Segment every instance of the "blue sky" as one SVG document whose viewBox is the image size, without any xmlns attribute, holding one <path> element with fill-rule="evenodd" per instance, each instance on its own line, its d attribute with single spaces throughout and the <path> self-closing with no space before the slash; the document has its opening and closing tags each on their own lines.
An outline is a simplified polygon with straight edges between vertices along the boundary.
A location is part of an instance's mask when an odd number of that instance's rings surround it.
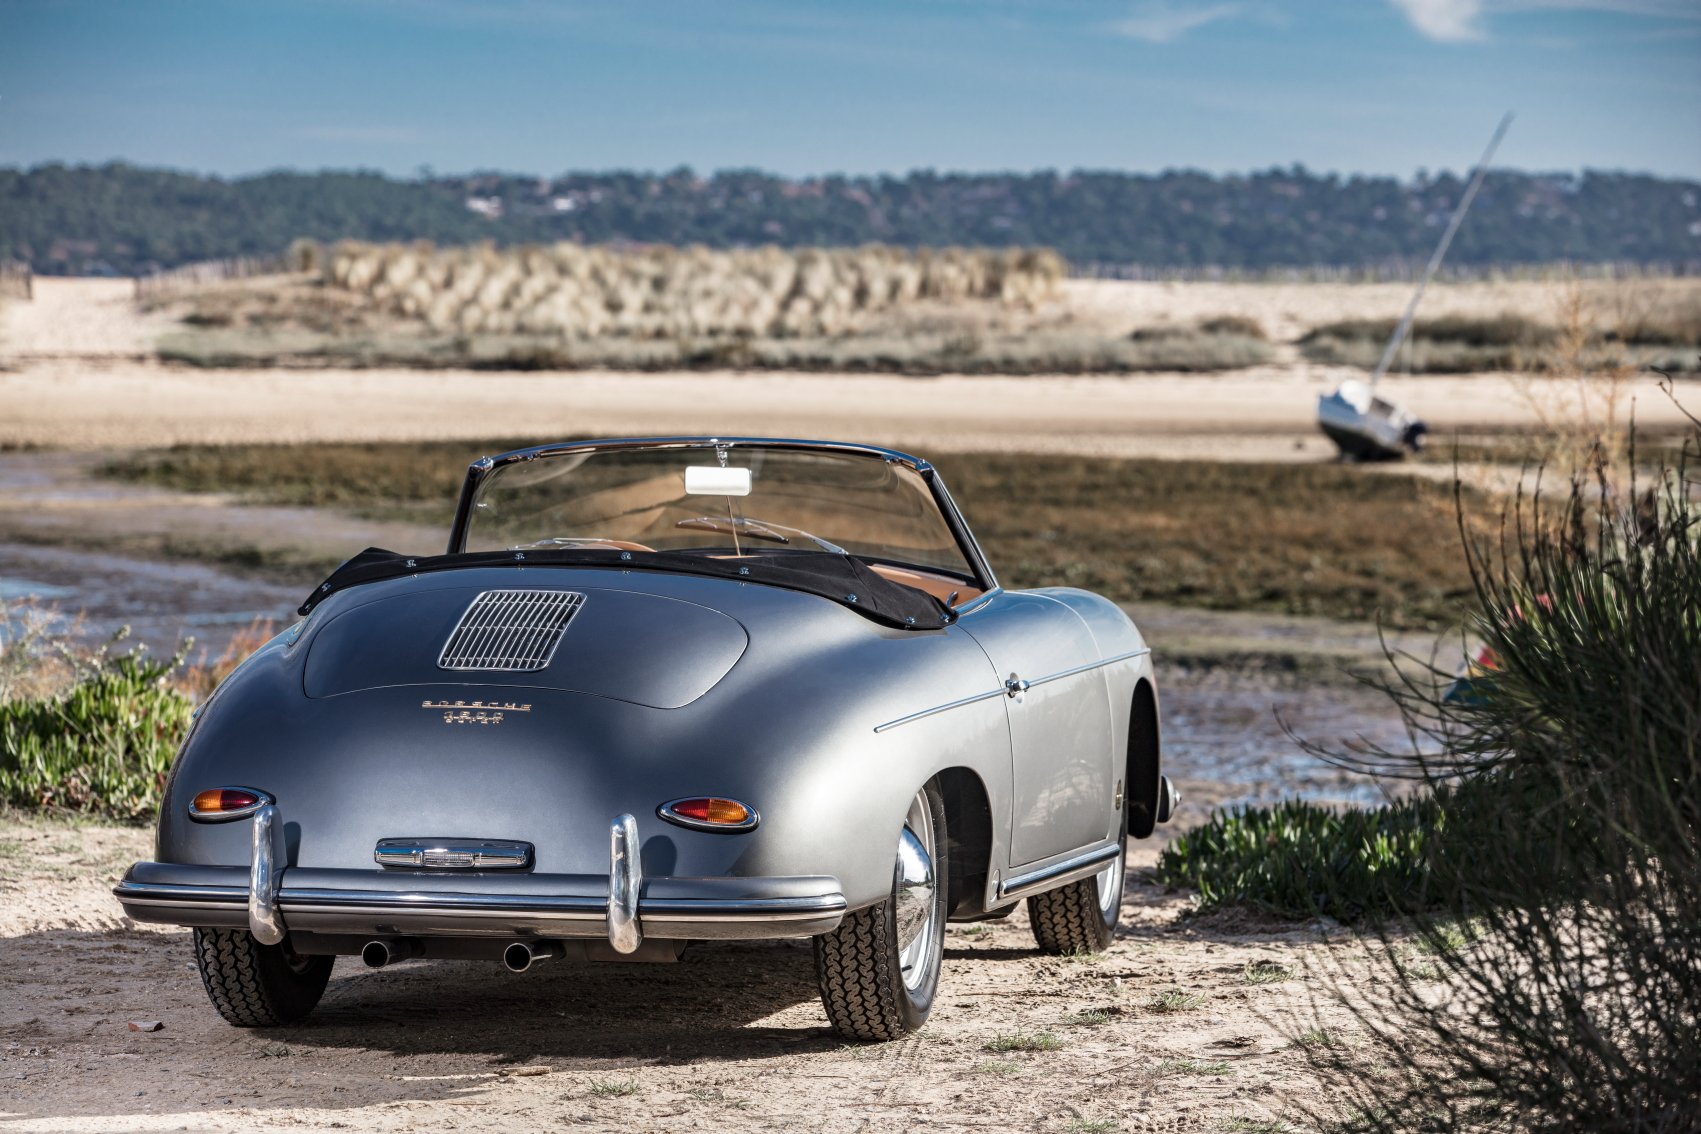
<svg viewBox="0 0 1701 1134">
<path fill-rule="evenodd" d="M 1497 164 L 1534 170 L 1623 169 L 1701 178 L 1701 0 L 836 0 L 670 0 L 593 3 L 535 0 L 0 0 L 0 165 L 123 160 L 229 174 L 283 167 L 528 171 L 754 167 L 787 174 L 1067 168 L 1242 171 L 1300 162 L 1316 170 L 1398 174 L 1469 166 L 1504 110 L 1519 114 Z"/>
</svg>

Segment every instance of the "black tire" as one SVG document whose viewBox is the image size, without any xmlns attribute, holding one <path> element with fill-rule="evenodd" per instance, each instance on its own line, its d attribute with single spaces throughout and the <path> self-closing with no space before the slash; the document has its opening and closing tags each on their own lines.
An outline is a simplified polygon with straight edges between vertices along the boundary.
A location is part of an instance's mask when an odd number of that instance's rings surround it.
<svg viewBox="0 0 1701 1134">
<path fill-rule="evenodd" d="M 1053 955 L 1064 955 L 1101 952 L 1111 944 L 1119 919 L 1121 902 L 1125 885 L 1128 814 L 1126 807 L 1122 815 L 1120 836 L 1122 850 L 1111 873 L 1111 894 L 1101 890 L 1101 875 L 1090 876 L 1028 898 L 1028 911 L 1033 934 L 1041 951 Z"/>
<path fill-rule="evenodd" d="M 948 867 L 944 801 L 936 783 L 931 781 L 917 795 L 925 795 L 934 831 L 932 938 L 921 963 L 926 966 L 920 987 L 909 988 L 902 972 L 895 901 L 898 884 L 894 869 L 893 897 L 847 915 L 835 931 L 814 937 L 814 951 L 820 995 L 831 1025 L 840 1036 L 857 1041 L 891 1041 L 912 1033 L 924 1026 L 936 996 L 945 933 Z"/>
<path fill-rule="evenodd" d="M 310 1013 L 322 997 L 334 964 L 335 957 L 298 955 L 290 949 L 288 939 L 278 946 L 262 945 L 246 930 L 195 928 L 194 939 L 197 965 L 211 1004 L 228 1023 L 240 1027 L 270 1027 L 297 1022 Z"/>
</svg>

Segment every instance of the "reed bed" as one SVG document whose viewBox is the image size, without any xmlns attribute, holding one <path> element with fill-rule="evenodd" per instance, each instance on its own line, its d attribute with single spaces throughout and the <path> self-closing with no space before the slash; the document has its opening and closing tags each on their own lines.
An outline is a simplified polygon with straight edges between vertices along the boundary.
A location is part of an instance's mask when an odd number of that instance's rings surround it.
<svg viewBox="0 0 1701 1134">
<path fill-rule="evenodd" d="M 701 247 L 589 247 L 573 243 L 503 249 L 487 246 L 438 249 L 426 244 L 369 244 L 345 241 L 316 259 L 326 285 L 367 297 L 395 314 L 422 320 L 432 331 L 463 334 L 543 334 L 573 338 L 700 339 L 846 335 L 861 329 L 867 317 L 920 301 L 987 301 L 1029 309 L 1053 298 L 1068 269 L 1062 258 L 1048 249 L 900 249 L 891 247 L 713 250 Z"/>
</svg>

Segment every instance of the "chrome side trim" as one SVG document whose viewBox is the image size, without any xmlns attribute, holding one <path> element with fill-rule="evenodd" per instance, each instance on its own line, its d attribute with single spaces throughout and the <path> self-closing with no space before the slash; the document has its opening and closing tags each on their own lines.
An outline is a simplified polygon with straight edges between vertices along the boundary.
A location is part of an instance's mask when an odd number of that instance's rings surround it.
<svg viewBox="0 0 1701 1134">
<path fill-rule="evenodd" d="M 1009 877 L 998 884 L 999 900 L 1020 898 L 1095 874 L 1122 852 L 1117 842 L 1109 842 L 1078 853 L 1051 865 Z"/>
<path fill-rule="evenodd" d="M 1034 687 L 1128 660 L 1148 655 L 1152 652 L 1148 646 L 1033 679 L 1022 680 L 1013 676 L 997 689 L 963 698 L 909 714 L 875 726 L 873 732 L 880 733 L 940 713 L 997 697 L 1013 696 Z M 1011 686 L 1010 681 L 1016 682 L 1016 686 Z"/>
<path fill-rule="evenodd" d="M 880 733 L 917 720 L 986 700 L 1005 696 L 1005 689 L 1001 687 L 994 690 L 973 695 L 916 712 L 875 726 L 873 732 Z"/>
<path fill-rule="evenodd" d="M 607 905 L 608 941 L 617 952 L 628 954 L 635 952 L 642 942 L 643 933 L 639 918 L 639 895 L 642 884 L 642 867 L 639 855 L 640 846 L 635 816 L 623 814 L 613 821 L 610 830 L 610 872 Z"/>
<path fill-rule="evenodd" d="M 1151 651 L 1148 646 L 1140 649 L 1113 656 L 1036 678 L 1026 679 L 1024 690 L 1124 661 L 1149 655 Z"/>
<path fill-rule="evenodd" d="M 264 945 L 277 945 L 283 940 L 287 930 L 278 907 L 281 874 L 276 865 L 276 806 L 268 801 L 254 813 L 252 836 L 252 852 L 248 901 L 248 919 L 250 934 Z"/>
</svg>

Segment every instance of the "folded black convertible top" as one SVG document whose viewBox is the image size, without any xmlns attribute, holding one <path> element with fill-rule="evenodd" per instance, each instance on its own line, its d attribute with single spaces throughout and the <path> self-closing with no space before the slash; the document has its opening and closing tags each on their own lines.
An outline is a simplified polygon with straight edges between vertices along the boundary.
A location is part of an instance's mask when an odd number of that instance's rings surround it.
<svg viewBox="0 0 1701 1134">
<path fill-rule="evenodd" d="M 955 618 L 947 606 L 926 592 L 890 581 L 853 556 L 811 551 L 764 551 L 738 558 L 713 558 L 697 554 L 576 548 L 477 552 L 411 557 L 376 547 L 366 549 L 340 566 L 308 596 L 297 612 L 305 617 L 327 595 L 362 584 L 416 574 L 469 568 L 558 566 L 648 570 L 713 577 L 770 585 L 813 594 L 837 602 L 883 625 L 916 630 L 940 629 Z"/>
</svg>

